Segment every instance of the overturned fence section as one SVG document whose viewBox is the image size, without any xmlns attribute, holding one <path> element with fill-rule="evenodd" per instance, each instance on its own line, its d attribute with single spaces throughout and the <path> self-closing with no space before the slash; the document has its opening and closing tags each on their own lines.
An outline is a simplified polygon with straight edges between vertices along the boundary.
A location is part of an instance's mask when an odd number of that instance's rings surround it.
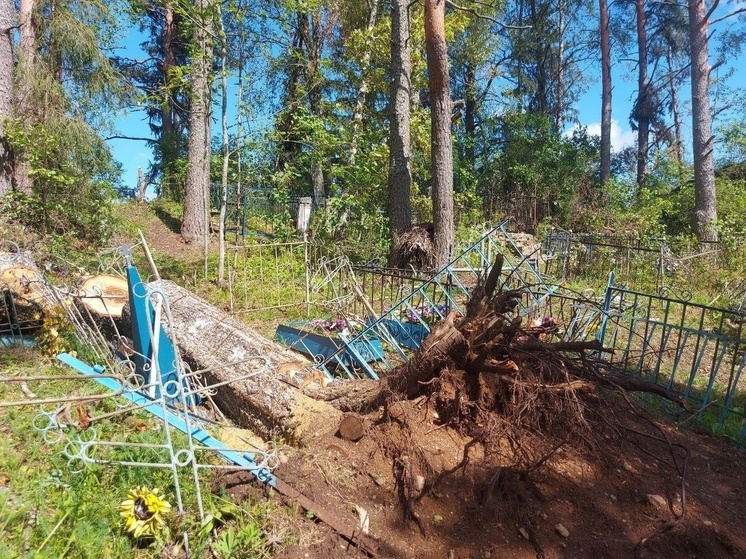
<svg viewBox="0 0 746 559">
<path fill-rule="evenodd" d="M 358 359 L 360 371 L 370 378 L 375 378 L 408 359 L 411 351 L 418 349 L 434 323 L 443 319 L 451 312 L 464 314 L 473 290 L 488 273 L 500 254 L 503 268 L 500 281 L 504 289 L 523 289 L 526 295 L 521 302 L 521 314 L 526 315 L 535 307 L 543 303 L 557 288 L 547 285 L 532 263 L 523 254 L 506 229 L 507 220 L 488 231 L 465 249 L 447 265 L 426 279 L 419 274 L 379 268 L 372 263 L 358 267 L 340 266 L 338 274 L 328 273 L 325 287 L 334 300 L 345 303 L 348 314 L 350 310 L 363 318 L 364 328 L 339 333 L 348 348 L 362 344 L 367 347 L 375 347 L 382 343 L 383 350 L 376 360 Z M 322 362 L 326 366 L 338 361 L 338 353 Z"/>
</svg>

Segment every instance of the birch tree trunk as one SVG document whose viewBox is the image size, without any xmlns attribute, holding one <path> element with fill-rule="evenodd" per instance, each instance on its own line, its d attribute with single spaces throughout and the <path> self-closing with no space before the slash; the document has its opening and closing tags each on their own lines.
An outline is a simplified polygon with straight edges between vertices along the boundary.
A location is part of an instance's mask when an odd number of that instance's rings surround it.
<svg viewBox="0 0 746 559">
<path fill-rule="evenodd" d="M 431 101 L 431 155 L 433 183 L 432 191 L 434 236 L 434 263 L 436 269 L 441 268 L 450 261 L 453 250 L 454 234 L 453 193 L 453 167 L 451 125 L 452 107 L 450 89 L 450 83 L 445 34 L 445 0 L 425 0 L 425 35 L 427 55 L 427 63 Z"/>
</svg>

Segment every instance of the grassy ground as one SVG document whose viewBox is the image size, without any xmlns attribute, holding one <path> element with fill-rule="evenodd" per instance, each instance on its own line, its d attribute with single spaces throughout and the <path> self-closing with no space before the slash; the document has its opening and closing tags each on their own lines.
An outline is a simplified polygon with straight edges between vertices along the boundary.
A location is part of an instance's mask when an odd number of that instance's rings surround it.
<svg viewBox="0 0 746 559">
<path fill-rule="evenodd" d="M 102 461 L 122 461 L 136 463 L 169 463 L 168 453 L 162 448 L 132 447 L 131 443 L 163 445 L 163 425 L 143 412 L 121 414 L 94 422 L 92 427 L 69 426 L 62 431 L 55 428 L 43 430 L 49 423 L 50 414 L 61 423 L 84 424 L 82 417 L 116 413 L 117 408 L 111 396 L 97 403 L 80 403 L 85 396 L 105 392 L 104 388 L 91 381 L 77 380 L 29 381 L 26 387 L 40 399 L 64 399 L 70 403 L 50 403 L 46 405 L 7 405 L 29 399 L 19 383 L 5 380 L 0 386 L 0 469 L 0 558 L 38 557 L 117 558 L 176 557 L 186 534 L 194 557 L 201 557 L 209 547 L 213 557 L 269 557 L 276 546 L 294 541 L 289 532 L 278 530 L 276 520 L 286 516 L 266 501 L 245 501 L 239 506 L 210 491 L 213 476 L 211 470 L 202 470 L 200 477 L 205 518 L 203 523 L 197 513 L 195 484 L 190 471 L 178 471 L 185 514 L 178 515 L 173 473 L 167 468 L 93 464 L 84 467 L 78 460 L 68 460 L 64 450 L 75 452 L 77 438 L 128 444 L 93 449 L 89 454 Z M 165 517 L 165 526 L 152 537 L 136 539 L 125 531 L 125 519 L 120 516 L 120 503 L 127 498 L 129 491 L 138 486 L 160 490 L 173 509 Z M 43 356 L 34 349 L 0 351 L 0 369 L 6 379 L 23 377 L 69 375 L 72 371 Z"/>
</svg>

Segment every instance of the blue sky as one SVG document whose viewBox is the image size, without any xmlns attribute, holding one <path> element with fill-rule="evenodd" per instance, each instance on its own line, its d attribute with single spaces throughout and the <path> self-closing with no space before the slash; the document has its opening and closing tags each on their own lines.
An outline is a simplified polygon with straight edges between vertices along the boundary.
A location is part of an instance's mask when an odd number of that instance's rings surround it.
<svg viewBox="0 0 746 559">
<path fill-rule="evenodd" d="M 612 123 L 612 147 L 617 151 L 634 144 L 636 134 L 630 129 L 629 116 L 636 91 L 636 72 L 631 63 L 616 63 L 612 68 L 613 90 Z M 123 166 L 122 183 L 128 187 L 135 187 L 137 183 L 137 170 L 139 166 L 146 171 L 153 153 L 145 142 L 116 139 L 109 142 L 115 157 Z M 600 135 L 601 94 L 600 87 L 600 70 L 598 64 L 591 64 L 586 71 L 594 78 L 589 88 L 581 97 L 576 107 L 580 124 L 587 127 L 591 134 Z M 143 137 L 151 137 L 144 111 L 132 110 L 120 114 L 116 121 L 117 133 L 124 136 Z M 121 52 L 132 58 L 145 57 L 138 45 L 143 41 L 143 37 L 135 28 L 123 39 Z M 680 89 L 680 99 L 685 138 L 689 136 L 690 124 L 690 116 L 687 109 L 690 95 L 688 82 Z M 731 81 L 732 86 L 746 85 L 746 79 L 737 73 Z M 235 115 L 235 91 L 228 103 Z M 733 8 L 727 5 L 719 10 L 726 13 Z M 214 133 L 219 131 L 219 127 L 214 127 Z"/>
</svg>

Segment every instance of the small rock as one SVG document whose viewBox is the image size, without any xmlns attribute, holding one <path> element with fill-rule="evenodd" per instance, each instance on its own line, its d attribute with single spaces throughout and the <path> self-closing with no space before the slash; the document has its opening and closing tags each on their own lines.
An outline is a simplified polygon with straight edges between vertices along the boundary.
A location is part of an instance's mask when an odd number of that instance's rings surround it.
<svg viewBox="0 0 746 559">
<path fill-rule="evenodd" d="M 613 494 L 609 494 L 609 496 L 612 501 L 616 501 L 618 500 L 617 496 Z"/>
<path fill-rule="evenodd" d="M 485 551 L 482 556 L 483 558 L 484 559 L 490 559 L 491 557 L 491 552 L 489 551 Z"/>
<path fill-rule="evenodd" d="M 666 507 L 667 503 L 666 499 L 659 495 L 655 494 L 648 494 L 647 499 L 649 504 L 656 507 Z"/>
<path fill-rule="evenodd" d="M 548 515 L 545 513 L 543 512 L 539 514 L 545 522 L 548 518 Z"/>
<path fill-rule="evenodd" d="M 529 540 L 530 540 L 530 537 L 528 532 L 524 527 L 520 527 L 519 530 L 519 532 L 524 539 Z"/>
<path fill-rule="evenodd" d="M 450 549 L 449 552 L 449 559 L 455 559 L 455 551 L 452 549 Z"/>
<path fill-rule="evenodd" d="M 567 546 L 567 544 L 565 542 L 561 541 L 560 543 L 559 541 L 559 546 L 562 548 L 566 548 Z"/>
<path fill-rule="evenodd" d="M 414 487 L 416 491 L 420 492 L 423 490 L 425 483 L 425 479 L 424 477 L 420 475 L 416 475 L 414 478 Z"/>
<path fill-rule="evenodd" d="M 563 538 L 568 538 L 570 534 L 568 529 L 567 529 L 563 524 L 559 523 L 555 525 L 555 530 L 559 536 L 560 535 Z"/>
<path fill-rule="evenodd" d="M 379 476 L 375 478 L 374 477 L 374 482 L 380 487 L 382 487 L 384 484 L 385 486 L 385 480 L 383 477 Z"/>
<path fill-rule="evenodd" d="M 708 520 L 704 520 L 706 521 L 703 521 L 703 525 L 708 527 L 712 527 L 713 526 L 713 522 Z"/>
<path fill-rule="evenodd" d="M 443 523 L 443 517 L 437 514 L 432 517 L 431 521 L 434 526 L 437 526 Z"/>
</svg>

